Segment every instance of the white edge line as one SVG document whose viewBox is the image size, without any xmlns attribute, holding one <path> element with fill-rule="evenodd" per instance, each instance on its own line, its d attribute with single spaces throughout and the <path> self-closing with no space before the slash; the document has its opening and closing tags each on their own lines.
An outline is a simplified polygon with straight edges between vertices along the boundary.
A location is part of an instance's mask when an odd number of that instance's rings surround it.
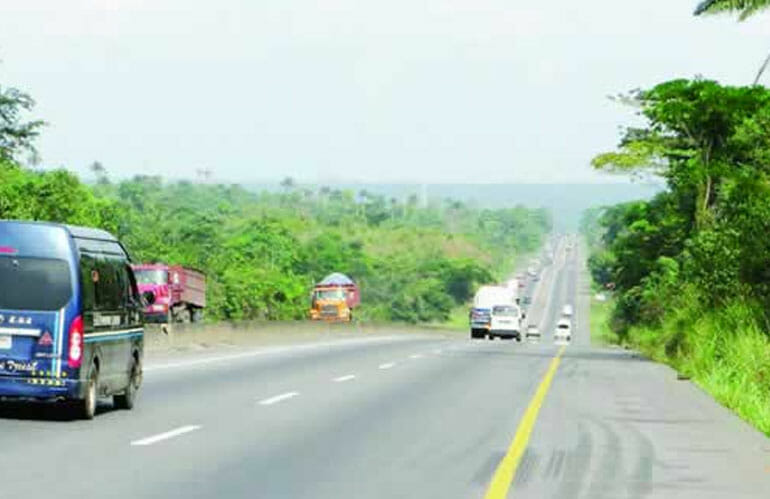
<svg viewBox="0 0 770 499">
<path fill-rule="evenodd" d="M 334 382 L 344 382 L 352 380 L 356 378 L 356 375 L 351 374 L 338 377 L 333 379 Z"/>
<path fill-rule="evenodd" d="M 291 398 L 298 396 L 300 394 L 297 392 L 289 392 L 282 394 L 278 395 L 262 400 L 258 404 L 266 406 L 272 405 Z"/>
<path fill-rule="evenodd" d="M 138 440 L 131 442 L 130 446 L 147 446 L 172 438 L 198 430 L 202 427 L 198 425 L 187 425 L 170 431 Z"/>
<path fill-rule="evenodd" d="M 395 363 L 391 362 L 387 363 L 384 363 L 379 365 L 379 369 L 383 370 L 388 369 L 389 369 L 395 366 Z"/>
</svg>

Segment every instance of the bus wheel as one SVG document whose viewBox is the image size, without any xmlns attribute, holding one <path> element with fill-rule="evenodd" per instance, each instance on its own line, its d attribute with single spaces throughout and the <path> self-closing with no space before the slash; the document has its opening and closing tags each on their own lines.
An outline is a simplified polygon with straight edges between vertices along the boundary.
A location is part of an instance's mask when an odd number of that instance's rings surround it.
<svg viewBox="0 0 770 499">
<path fill-rule="evenodd" d="M 140 381 L 140 371 L 136 361 L 134 360 L 132 364 L 131 373 L 128 385 L 122 394 L 113 395 L 113 404 L 116 409 L 131 410 L 134 406 L 136 394 Z"/>
<path fill-rule="evenodd" d="M 87 420 L 91 420 L 95 417 L 98 395 L 98 372 L 95 366 L 92 365 L 89 371 L 89 375 L 86 382 L 86 387 L 84 397 L 83 399 L 75 401 L 73 409 L 74 408 L 76 417 Z"/>
</svg>

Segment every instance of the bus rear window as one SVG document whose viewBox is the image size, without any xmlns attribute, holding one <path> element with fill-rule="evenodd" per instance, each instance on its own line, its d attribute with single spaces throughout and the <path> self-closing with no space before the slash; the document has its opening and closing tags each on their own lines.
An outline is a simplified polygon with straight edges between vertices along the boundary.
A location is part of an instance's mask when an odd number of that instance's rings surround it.
<svg viewBox="0 0 770 499">
<path fill-rule="evenodd" d="M 69 264 L 63 260 L 48 258 L 20 257 L 0 254 L 0 309 L 23 310 L 43 310 L 48 311 L 57 310 L 65 306 L 72 296 L 72 287 Z"/>
</svg>

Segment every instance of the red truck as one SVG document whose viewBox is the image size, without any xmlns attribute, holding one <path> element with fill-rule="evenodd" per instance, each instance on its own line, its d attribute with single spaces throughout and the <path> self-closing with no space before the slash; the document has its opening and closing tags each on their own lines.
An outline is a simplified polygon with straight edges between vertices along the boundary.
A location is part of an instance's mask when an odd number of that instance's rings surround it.
<svg viewBox="0 0 770 499">
<path fill-rule="evenodd" d="M 360 303 L 360 291 L 357 285 L 346 275 L 338 273 L 334 273 L 325 277 L 322 281 L 315 285 L 311 298 L 310 319 L 315 320 L 338 321 L 352 321 L 354 308 Z"/>
<path fill-rule="evenodd" d="M 145 309 L 145 317 L 148 322 L 159 322 L 163 323 L 180 322 L 200 322 L 203 318 L 203 311 L 206 305 L 206 278 L 202 272 L 178 265 L 169 265 L 161 263 L 146 263 L 132 265 L 136 278 L 140 295 L 150 290 L 155 296 L 154 302 Z"/>
</svg>

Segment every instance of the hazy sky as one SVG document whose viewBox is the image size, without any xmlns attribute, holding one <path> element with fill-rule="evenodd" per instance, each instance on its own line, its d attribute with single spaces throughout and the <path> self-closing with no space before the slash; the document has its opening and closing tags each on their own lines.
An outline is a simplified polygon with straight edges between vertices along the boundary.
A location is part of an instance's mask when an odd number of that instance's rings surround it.
<svg viewBox="0 0 770 499">
<path fill-rule="evenodd" d="M 503 182 L 602 181 L 587 165 L 593 155 L 616 145 L 619 125 L 628 123 L 632 112 L 607 100 L 607 95 L 673 78 L 700 75 L 735 84 L 749 83 L 770 47 L 770 16 L 765 14 L 742 24 L 727 16 L 698 19 L 691 16 L 696 0 L 432 0 L 0 0 L 0 83 L 27 89 L 39 101 L 36 114 L 51 123 L 39 143 L 45 166 L 63 166 L 82 172 L 91 161 L 100 160 L 116 176 L 140 173 L 193 178 L 197 169 L 210 168 L 218 179 L 233 181 L 276 179 L 289 175 L 306 182 L 351 181 Z"/>
</svg>

